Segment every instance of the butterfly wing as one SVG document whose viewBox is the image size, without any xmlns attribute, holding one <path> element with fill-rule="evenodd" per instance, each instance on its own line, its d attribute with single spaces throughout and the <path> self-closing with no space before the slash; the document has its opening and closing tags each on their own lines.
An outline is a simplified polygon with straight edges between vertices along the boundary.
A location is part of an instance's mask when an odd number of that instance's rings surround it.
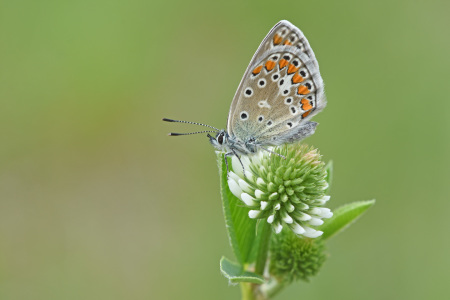
<svg viewBox="0 0 450 300">
<path fill-rule="evenodd" d="M 261 145 L 277 145 L 287 142 L 292 142 L 302 137 L 306 127 L 311 127 L 310 119 L 324 108 L 326 104 L 323 81 L 320 74 L 318 64 L 314 54 L 307 40 L 299 29 L 287 21 L 282 21 L 275 25 L 264 39 L 253 57 L 243 77 L 232 102 L 228 118 L 227 129 L 229 133 L 244 141 L 247 137 L 254 137 Z"/>
</svg>

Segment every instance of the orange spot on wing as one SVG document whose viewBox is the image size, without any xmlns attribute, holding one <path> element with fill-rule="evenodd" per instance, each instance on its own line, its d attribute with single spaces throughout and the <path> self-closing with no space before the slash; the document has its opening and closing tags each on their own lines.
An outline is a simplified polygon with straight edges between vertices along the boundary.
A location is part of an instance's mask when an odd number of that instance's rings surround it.
<svg viewBox="0 0 450 300">
<path fill-rule="evenodd" d="M 289 67 L 287 73 L 290 74 L 297 72 L 299 68 L 295 67 L 293 64 L 289 64 Z"/>
<path fill-rule="evenodd" d="M 298 94 L 304 95 L 310 93 L 310 91 L 306 86 L 302 85 L 303 86 L 299 86 L 298 89 Z"/>
<path fill-rule="evenodd" d="M 297 73 L 292 77 L 292 83 L 295 84 L 302 82 L 305 79 Z"/>
<path fill-rule="evenodd" d="M 262 65 L 257 67 L 253 70 L 252 74 L 255 75 L 259 74 L 261 71 L 263 66 Z"/>
<path fill-rule="evenodd" d="M 288 61 L 284 59 L 281 59 L 279 62 L 280 69 L 283 69 L 287 64 L 288 66 Z"/>
<path fill-rule="evenodd" d="M 275 45 L 277 45 L 281 43 L 282 41 L 282 37 L 277 34 L 276 33 L 273 39 L 274 46 Z"/>
<path fill-rule="evenodd" d="M 275 67 L 276 63 L 274 61 L 270 60 L 266 62 L 265 67 L 268 70 L 266 71 L 270 71 Z"/>
<path fill-rule="evenodd" d="M 310 101 L 304 98 L 301 101 L 302 106 L 302 110 L 307 111 L 308 111 L 314 107 L 310 104 Z"/>
<path fill-rule="evenodd" d="M 287 45 L 291 45 L 293 44 L 289 41 L 287 40 L 282 44 Z"/>
<path fill-rule="evenodd" d="M 310 110 L 302 114 L 302 118 L 306 118 L 311 112 L 313 110 Z"/>
</svg>

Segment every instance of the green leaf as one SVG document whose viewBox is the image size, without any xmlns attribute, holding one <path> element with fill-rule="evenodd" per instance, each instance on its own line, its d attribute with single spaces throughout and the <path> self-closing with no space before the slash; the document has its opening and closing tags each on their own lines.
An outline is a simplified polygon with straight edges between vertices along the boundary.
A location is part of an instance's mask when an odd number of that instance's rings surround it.
<svg viewBox="0 0 450 300">
<path fill-rule="evenodd" d="M 248 215 L 249 209 L 245 207 L 241 200 L 234 196 L 229 189 L 227 179 L 227 171 L 223 153 L 218 153 L 217 157 L 221 181 L 220 185 L 222 201 L 226 226 L 231 246 L 236 257 L 240 264 L 243 265 L 250 262 L 250 256 L 256 233 L 256 221 L 249 218 Z M 231 168 L 231 161 L 229 161 L 229 165 Z"/>
<path fill-rule="evenodd" d="M 333 177 L 333 161 L 330 160 L 325 167 L 327 173 L 326 180 L 328 184 L 328 188 L 325 190 L 325 194 L 329 195 L 332 181 Z"/>
<path fill-rule="evenodd" d="M 375 200 L 370 200 L 366 201 L 360 201 L 347 204 L 336 209 L 333 213 L 333 217 L 325 221 L 326 222 L 317 229 L 323 231 L 321 238 L 325 240 L 344 230 L 357 219 L 369 208 L 375 203 Z"/>
<path fill-rule="evenodd" d="M 244 271 L 242 266 L 239 264 L 231 261 L 224 257 L 222 257 L 220 261 L 220 269 L 222 274 L 228 279 L 229 279 L 230 283 L 249 282 L 258 284 L 262 284 L 265 282 L 263 277 L 252 272 Z"/>
<path fill-rule="evenodd" d="M 256 227 L 256 235 L 252 247 L 250 254 L 247 260 L 247 263 L 251 263 L 256 262 L 256 265 L 261 265 L 261 261 L 266 261 L 268 248 L 270 242 L 271 230 L 271 225 L 264 220 L 258 219 Z M 260 274 L 260 273 L 255 270 L 256 274 Z"/>
</svg>

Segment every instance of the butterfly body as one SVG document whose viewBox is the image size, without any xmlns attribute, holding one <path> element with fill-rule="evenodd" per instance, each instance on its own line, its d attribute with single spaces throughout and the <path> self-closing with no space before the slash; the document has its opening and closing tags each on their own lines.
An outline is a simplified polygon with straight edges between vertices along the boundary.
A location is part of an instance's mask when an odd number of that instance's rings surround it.
<svg viewBox="0 0 450 300">
<path fill-rule="evenodd" d="M 271 143 L 262 143 L 258 141 L 258 139 L 251 135 L 249 135 L 243 140 L 239 139 L 238 137 L 233 135 L 229 135 L 227 131 L 221 129 L 218 134 L 214 137 L 209 134 L 210 142 L 217 150 L 225 152 L 232 154 L 245 155 L 251 155 L 256 153 L 260 147 L 269 146 L 273 146 L 280 145 L 286 143 L 291 143 L 302 139 L 308 136 L 313 134 L 317 125 L 317 122 L 308 122 L 303 126 L 299 127 L 292 135 L 282 137 L 277 139 Z"/>
<path fill-rule="evenodd" d="M 313 134 L 318 123 L 309 120 L 326 106 L 323 81 L 320 74 L 318 63 L 308 41 L 300 30 L 288 21 L 281 21 L 274 26 L 261 43 L 245 72 L 230 106 L 226 130 L 219 130 L 213 127 L 216 131 L 215 137 L 208 134 L 211 144 L 218 150 L 226 152 L 226 155 L 253 155 L 260 149 L 270 151 L 266 147 L 276 146 L 286 143 L 293 143 Z"/>
<path fill-rule="evenodd" d="M 259 145 L 254 137 L 248 136 L 245 140 L 241 140 L 235 136 L 231 136 L 224 130 L 220 130 L 216 137 L 209 136 L 211 144 L 219 151 L 241 155 L 250 155 L 256 153 Z"/>
</svg>

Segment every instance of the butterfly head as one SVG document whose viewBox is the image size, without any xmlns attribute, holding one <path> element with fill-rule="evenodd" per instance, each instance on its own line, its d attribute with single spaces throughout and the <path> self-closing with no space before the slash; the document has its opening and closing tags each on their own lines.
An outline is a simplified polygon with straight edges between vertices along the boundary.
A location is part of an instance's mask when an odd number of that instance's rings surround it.
<svg viewBox="0 0 450 300">
<path fill-rule="evenodd" d="M 215 137 L 214 137 L 209 134 L 208 135 L 210 142 L 214 147 L 215 148 L 220 151 L 224 151 L 224 150 L 228 149 L 229 141 L 229 134 L 224 130 L 220 130 L 216 135 Z"/>
</svg>

